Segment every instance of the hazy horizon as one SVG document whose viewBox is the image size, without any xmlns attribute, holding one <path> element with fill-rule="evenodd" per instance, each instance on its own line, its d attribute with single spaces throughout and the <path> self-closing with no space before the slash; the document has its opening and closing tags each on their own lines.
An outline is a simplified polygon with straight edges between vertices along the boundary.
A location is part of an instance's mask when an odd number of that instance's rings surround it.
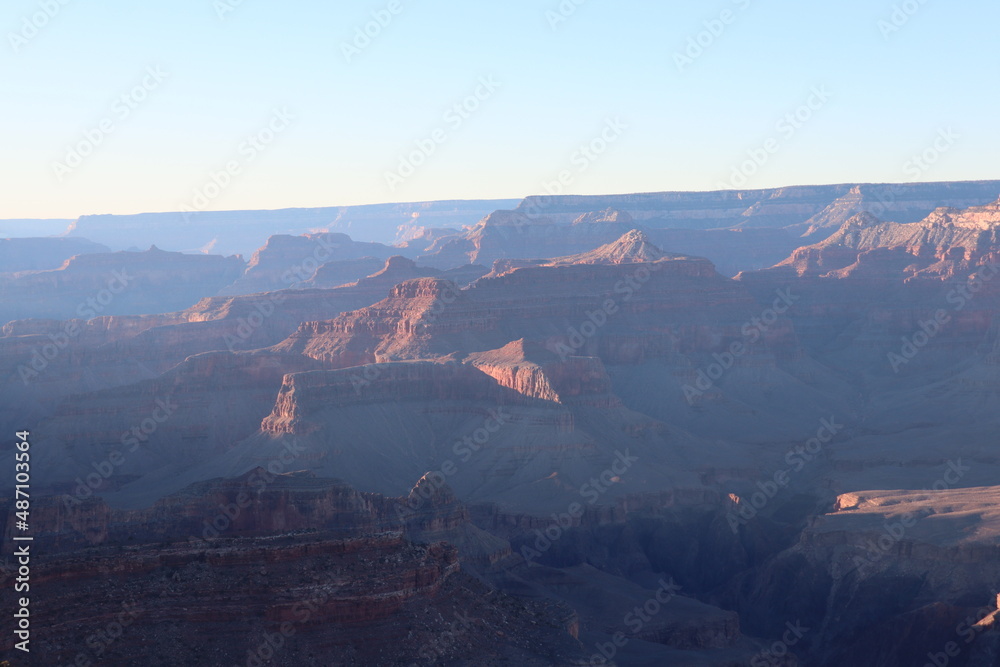
<svg viewBox="0 0 1000 667">
<path fill-rule="evenodd" d="M 85 214 L 193 210 L 260 210 L 405 202 L 515 198 L 545 193 L 593 194 L 787 187 L 789 183 L 906 182 L 981 180 L 995 171 L 990 159 L 1000 147 L 991 111 L 1000 94 L 986 84 L 996 62 L 976 47 L 991 40 L 1000 7 L 988 4 L 863 3 L 859 0 L 802 11 L 788 0 L 766 4 L 745 0 L 681 7 L 650 6 L 646 3 L 526 2 L 457 8 L 386 0 L 334 7 L 312 2 L 290 9 L 226 0 L 137 7 L 117 0 L 102 6 L 17 1 L 6 10 L 7 46 L 0 53 L 13 103 L 1 110 L 8 156 L 0 176 L 7 187 L 0 218 L 70 218 Z M 975 91 L 978 104 L 969 106 L 967 92 Z"/>
<path fill-rule="evenodd" d="M 204 213 L 235 213 L 254 210 L 261 211 L 306 210 L 328 208 L 348 208 L 370 206 L 386 206 L 444 202 L 503 201 L 522 201 L 530 197 L 546 197 L 546 193 L 517 196 L 505 196 L 474 198 L 448 197 L 431 200 L 397 200 L 376 202 L 340 203 L 321 204 L 314 206 L 281 206 L 253 209 L 232 208 L 206 209 Z M 24 222 L 28 221 L 49 222 L 72 221 L 84 216 L 127 216 L 180 213 L 180 210 L 137 210 L 114 213 L 101 211 L 87 212 L 67 217 L 0 217 L 0 222 Z M 868 182 L 844 181 L 842 182 L 784 184 L 770 187 L 732 189 L 732 191 L 755 191 L 818 187 L 832 187 L 848 185 L 891 186 L 911 185 L 917 182 Z M 721 189 L 685 190 L 664 189 L 664 190 L 579 193 L 565 193 L 571 196 L 608 197 L 678 193 L 713 193 L 730 191 Z M 925 185 L 959 183 L 987 182 L 996 181 L 1000 184 L 1000 178 L 975 178 L 956 181 L 919 181 Z"/>
</svg>

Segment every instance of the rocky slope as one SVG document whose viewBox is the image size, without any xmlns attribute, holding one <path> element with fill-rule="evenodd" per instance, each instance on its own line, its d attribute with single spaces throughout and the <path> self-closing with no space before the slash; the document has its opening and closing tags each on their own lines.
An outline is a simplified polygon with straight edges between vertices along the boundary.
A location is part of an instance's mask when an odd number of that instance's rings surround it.
<svg viewBox="0 0 1000 667">
<path fill-rule="evenodd" d="M 1000 226 L 1000 201 L 988 205 L 962 209 L 940 208 L 919 222 L 908 224 L 880 221 L 870 214 L 862 213 L 851 217 L 832 235 L 820 243 L 800 248 L 777 267 L 789 267 L 799 275 L 828 275 L 836 277 L 865 276 L 878 277 L 881 271 L 906 278 L 925 276 L 947 278 L 968 274 L 979 267 L 993 264 L 997 262 L 998 230 Z"/>
</svg>

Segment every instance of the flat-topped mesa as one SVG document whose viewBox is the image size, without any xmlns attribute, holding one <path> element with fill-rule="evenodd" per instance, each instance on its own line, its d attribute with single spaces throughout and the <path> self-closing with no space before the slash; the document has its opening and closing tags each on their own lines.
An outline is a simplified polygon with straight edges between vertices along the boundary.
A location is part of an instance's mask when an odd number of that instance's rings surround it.
<svg viewBox="0 0 1000 667">
<path fill-rule="evenodd" d="M 597 357 L 568 356 L 564 359 L 548 349 L 541 343 L 522 339 L 512 342 L 500 349 L 469 355 L 466 361 L 493 378 L 502 386 L 507 387 L 523 395 L 563 404 L 584 405 L 597 408 L 617 408 L 622 406 L 620 399 L 611 393 L 611 382 L 602 362 Z"/>
<path fill-rule="evenodd" d="M 418 267 L 414 261 L 400 255 L 394 255 L 386 260 L 384 267 L 379 271 L 373 274 L 368 278 L 379 278 L 379 277 L 395 279 L 396 276 L 404 275 L 409 277 L 410 272 L 416 272 Z M 435 269 L 426 270 L 427 275 L 432 275 L 438 272 Z"/>
<path fill-rule="evenodd" d="M 849 184 L 787 187 L 753 190 L 724 190 L 708 192 L 666 192 L 619 195 L 589 195 L 531 196 L 523 200 L 516 210 L 534 217 L 544 216 L 557 223 L 568 224 L 584 213 L 610 208 L 626 211 L 640 224 L 664 228 L 701 229 L 779 227 L 802 224 L 814 216 L 819 216 L 842 198 L 851 199 L 853 190 L 855 202 L 875 211 L 889 211 L 885 217 L 904 223 L 919 220 L 941 205 L 964 207 L 989 201 L 996 196 L 999 181 L 971 181 L 967 182 L 892 184 Z"/>
<path fill-rule="evenodd" d="M 0 274 L 0 324 L 15 319 L 41 318 L 62 319 L 74 317 L 92 318 L 98 315 L 124 315 L 171 312 L 186 308 L 206 294 L 213 294 L 236 279 L 243 271 L 244 263 L 240 257 L 193 255 L 157 250 L 155 246 L 144 252 L 97 253 L 78 255 L 68 260 L 58 269 L 11 274 Z"/>
<path fill-rule="evenodd" d="M 591 224 L 612 223 L 625 225 L 629 225 L 633 223 L 634 219 L 628 212 L 610 207 L 601 211 L 597 211 L 583 214 L 574 220 L 572 224 L 576 225 L 583 224 Z"/>
<path fill-rule="evenodd" d="M 526 225 L 540 225 L 551 224 L 551 220 L 542 216 L 535 216 L 516 210 L 499 210 L 491 213 L 482 219 L 473 229 L 473 231 L 480 231 L 485 227 L 495 226 L 502 227 L 520 227 Z"/>
<path fill-rule="evenodd" d="M 417 361 L 380 364 L 363 368 L 349 368 L 332 371 L 313 371 L 286 375 L 271 414 L 262 421 L 261 431 L 276 435 L 292 433 L 303 434 L 312 432 L 318 427 L 308 420 L 311 416 L 325 410 L 344 406 L 409 401 L 436 401 L 479 402 L 488 405 L 530 404 L 531 399 L 501 386 L 490 376 L 472 366 L 453 362 L 443 363 Z"/>
</svg>

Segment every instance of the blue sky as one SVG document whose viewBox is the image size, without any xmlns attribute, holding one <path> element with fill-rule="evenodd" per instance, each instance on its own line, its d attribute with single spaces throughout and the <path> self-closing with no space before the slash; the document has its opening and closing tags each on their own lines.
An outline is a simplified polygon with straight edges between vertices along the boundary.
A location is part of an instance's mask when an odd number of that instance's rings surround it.
<svg viewBox="0 0 1000 667">
<path fill-rule="evenodd" d="M 11 0 L 0 13 L 0 143 L 0 217 L 72 217 L 92 213 L 304 207 L 437 199 L 518 197 L 552 190 L 584 194 L 873 181 L 999 179 L 1000 134 L 997 130 L 1000 6 L 993 2 L 844 0 L 837 3 L 748 0 L 684 3 L 595 0 L 555 0 L 457 3 L 422 0 L 275 3 L 255 0 L 175 0 L 171 2 Z M 376 13 L 386 25 L 370 28 L 375 37 L 352 44 Z M 926 153 L 933 163 L 915 166 L 911 157 Z"/>
</svg>

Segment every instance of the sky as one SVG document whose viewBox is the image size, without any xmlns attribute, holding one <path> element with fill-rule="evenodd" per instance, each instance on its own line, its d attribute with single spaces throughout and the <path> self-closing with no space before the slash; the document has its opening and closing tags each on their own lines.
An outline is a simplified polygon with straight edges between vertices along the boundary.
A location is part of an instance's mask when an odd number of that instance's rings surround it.
<svg viewBox="0 0 1000 667">
<path fill-rule="evenodd" d="M 514 0 L 466 3 L 419 0 L 265 2 L 261 0 L 173 0 L 166 2 L 55 0 L 9 0 L 0 11 L 0 218 L 73 218 L 85 214 L 191 210 L 269 209 L 457 199 L 518 198 L 533 194 L 592 194 L 769 187 L 825 183 L 999 179 L 1000 134 L 997 130 L 1000 4 L 983 0 L 844 0 L 836 3 L 742 0 L 679 3 L 630 0 Z"/>
</svg>

